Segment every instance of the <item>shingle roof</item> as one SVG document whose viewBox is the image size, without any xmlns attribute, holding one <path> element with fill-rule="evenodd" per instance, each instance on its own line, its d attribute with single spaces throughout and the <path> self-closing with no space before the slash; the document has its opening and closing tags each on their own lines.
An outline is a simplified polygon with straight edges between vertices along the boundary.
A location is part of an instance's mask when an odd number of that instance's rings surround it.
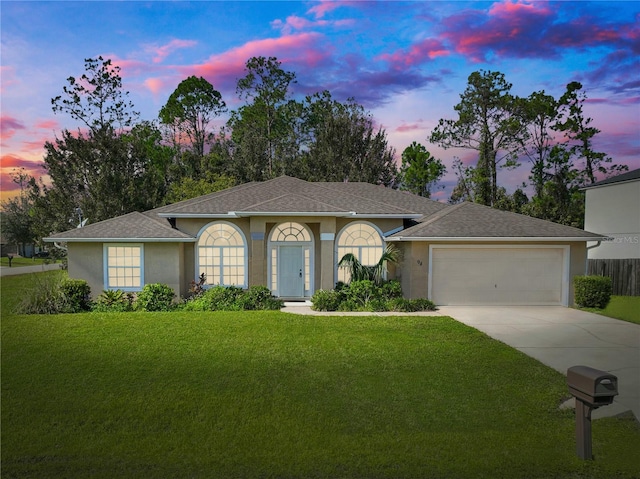
<svg viewBox="0 0 640 479">
<path fill-rule="evenodd" d="M 265 182 L 239 186 L 191 200 L 187 200 L 165 207 L 157 212 L 163 216 L 218 215 L 222 216 L 231 213 L 253 212 L 286 213 L 322 213 L 331 212 L 347 214 L 352 211 L 359 215 L 393 215 L 409 217 L 418 217 L 423 214 L 418 208 L 412 209 L 419 202 L 413 201 L 411 206 L 404 196 L 382 195 L 386 188 L 379 186 L 371 185 L 377 193 L 360 183 L 331 183 L 309 182 L 291 177 L 284 176 Z M 436 203 L 430 200 L 422 199 L 427 202 Z"/>
<path fill-rule="evenodd" d="M 44 241 L 58 241 L 125 240 L 137 240 L 146 239 L 180 241 L 193 241 L 194 237 L 176 229 L 171 228 L 169 221 L 156 216 L 138 212 L 133 212 L 128 214 L 64 232 L 51 235 Z"/>
<path fill-rule="evenodd" d="M 397 233 L 389 238 L 398 240 L 402 239 L 447 238 L 527 238 L 532 240 L 545 238 L 568 238 L 601 239 L 602 235 L 536 218 L 510 212 L 494 209 L 490 207 L 472 203 L 466 202 L 451 206 L 424 219 L 419 224 Z"/>
<path fill-rule="evenodd" d="M 405 192 L 366 183 L 315 183 L 289 177 L 281 177 L 270 181 L 249 183 L 141 213 L 136 212 L 50 236 L 46 241 L 131 241 L 148 239 L 155 241 L 195 241 L 194 237 L 170 226 L 169 217 L 223 217 L 259 214 L 288 215 L 326 215 L 362 217 L 382 217 L 389 216 L 420 221 L 415 225 L 391 236 L 390 240 L 412 240 L 430 238 L 531 238 L 578 238 L 584 240 L 599 239 L 603 236 L 536 218 L 498 210 L 472 203 L 448 205 Z"/>
<path fill-rule="evenodd" d="M 587 186 L 582 189 L 588 189 L 601 186 L 618 183 L 635 180 L 640 180 L 640 169 L 637 169 L 606 179 Z"/>
<path fill-rule="evenodd" d="M 325 184 L 327 188 L 338 191 L 345 190 L 354 195 L 385 203 L 394 205 L 423 215 L 428 216 L 448 207 L 448 205 L 404 191 L 394 189 L 368 183 L 340 183 L 332 182 Z"/>
</svg>

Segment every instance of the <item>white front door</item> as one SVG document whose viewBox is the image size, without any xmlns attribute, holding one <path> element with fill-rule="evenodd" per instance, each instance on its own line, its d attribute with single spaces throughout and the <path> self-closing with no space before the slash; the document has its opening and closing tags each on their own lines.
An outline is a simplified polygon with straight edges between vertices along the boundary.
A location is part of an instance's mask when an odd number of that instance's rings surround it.
<svg viewBox="0 0 640 479">
<path fill-rule="evenodd" d="M 278 283 L 278 289 L 280 297 L 296 298 L 300 298 L 304 297 L 304 280 L 305 276 L 304 265 L 304 246 L 280 246 L 278 255 L 279 259 Z"/>
</svg>

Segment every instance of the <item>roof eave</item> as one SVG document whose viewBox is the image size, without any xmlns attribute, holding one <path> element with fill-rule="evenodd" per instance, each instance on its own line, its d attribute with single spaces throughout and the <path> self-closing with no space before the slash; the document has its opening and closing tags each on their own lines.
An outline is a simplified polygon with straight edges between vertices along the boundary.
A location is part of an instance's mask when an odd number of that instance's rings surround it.
<svg viewBox="0 0 640 479">
<path fill-rule="evenodd" d="M 282 216 L 305 217 L 305 216 L 312 217 L 320 217 L 324 216 L 339 217 L 350 217 L 356 215 L 356 213 L 352 211 L 342 211 L 312 212 L 296 211 L 292 212 L 282 211 L 237 211 L 233 212 L 229 212 L 239 217 L 266 216 Z"/>
<path fill-rule="evenodd" d="M 74 237 L 72 238 L 48 237 L 43 239 L 44 242 L 64 242 L 71 243 L 69 242 L 96 243 L 121 242 L 151 242 L 184 243 L 195 242 L 197 238 L 169 238 L 157 237 L 137 238 L 139 237 L 131 238 L 126 238 L 122 237 L 118 238 L 78 238 Z"/>
<path fill-rule="evenodd" d="M 577 242 L 604 241 L 610 239 L 606 236 L 586 237 L 414 237 L 408 236 L 397 235 L 386 238 L 386 241 L 396 241 L 394 242 L 411 241 L 446 242 L 456 241 L 457 242 L 466 242 L 470 243 L 475 242 L 531 242 L 535 241 L 544 242 Z"/>
<path fill-rule="evenodd" d="M 200 218 L 223 219 L 259 216 L 281 216 L 304 217 L 343 217 L 366 218 L 412 219 L 419 219 L 425 215 L 416 213 L 406 214 L 363 214 L 352 211 L 329 211 L 321 212 L 299 211 L 231 211 L 224 214 L 188 213 L 158 213 L 158 216 L 165 218 Z"/>
<path fill-rule="evenodd" d="M 240 217 L 234 212 L 229 212 L 227 213 L 219 214 L 203 213 L 157 213 L 158 216 L 164 218 L 208 218 L 215 219 L 236 218 Z"/>
<path fill-rule="evenodd" d="M 391 219 L 419 219 L 424 217 L 424 215 L 415 213 L 411 214 L 360 214 L 354 213 L 353 216 L 360 218 L 369 218 L 374 219 L 372 218 Z"/>
<path fill-rule="evenodd" d="M 629 179 L 620 181 L 614 181 L 606 183 L 590 185 L 580 188 L 580 191 L 584 191 L 594 189 L 625 184 L 640 181 L 640 178 L 633 178 Z"/>
</svg>

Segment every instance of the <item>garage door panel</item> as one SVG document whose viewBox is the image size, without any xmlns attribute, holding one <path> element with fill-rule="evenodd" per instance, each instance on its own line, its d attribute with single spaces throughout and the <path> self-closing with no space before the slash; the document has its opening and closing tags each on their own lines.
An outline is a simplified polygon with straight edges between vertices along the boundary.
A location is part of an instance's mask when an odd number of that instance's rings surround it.
<svg viewBox="0 0 640 479">
<path fill-rule="evenodd" d="M 431 296 L 436 304 L 503 304 L 507 305 L 528 304 L 535 305 L 562 304 L 564 248 L 480 248 L 476 247 L 460 248 L 441 248 L 433 247 L 431 262 Z"/>
</svg>

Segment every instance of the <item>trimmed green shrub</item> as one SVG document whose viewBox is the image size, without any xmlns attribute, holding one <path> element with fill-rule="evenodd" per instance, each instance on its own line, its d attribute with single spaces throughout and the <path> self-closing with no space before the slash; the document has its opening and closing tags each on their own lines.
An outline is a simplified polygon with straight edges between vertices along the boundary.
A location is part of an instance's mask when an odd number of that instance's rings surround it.
<svg viewBox="0 0 640 479">
<path fill-rule="evenodd" d="M 94 303 L 92 306 L 92 311 L 99 312 L 128 312 L 133 310 L 133 304 L 134 298 L 132 293 L 125 293 L 121 290 L 104 290 Z"/>
<path fill-rule="evenodd" d="M 321 290 L 316 290 L 311 299 L 312 304 L 311 309 L 317 311 L 337 311 L 343 299 L 342 294 L 337 290 Z"/>
<path fill-rule="evenodd" d="M 147 311 L 169 311 L 175 307 L 173 301 L 175 294 L 172 288 L 165 284 L 159 283 L 153 283 L 151 284 L 146 284 L 138 294 L 135 303 L 135 309 Z"/>
<path fill-rule="evenodd" d="M 271 293 L 270 289 L 265 286 L 252 286 L 238 298 L 238 302 L 242 310 L 278 310 L 282 308 L 284 301 L 274 297 Z"/>
<path fill-rule="evenodd" d="M 575 298 L 575 303 L 581 307 L 604 309 L 610 301 L 612 290 L 612 281 L 610 277 L 600 276 L 574 276 Z"/>
<path fill-rule="evenodd" d="M 76 312 L 89 311 L 91 308 L 90 293 L 90 287 L 86 280 L 72 279 L 66 278 L 60 284 L 60 290 L 66 301 L 68 309 L 66 312 Z"/>
</svg>

